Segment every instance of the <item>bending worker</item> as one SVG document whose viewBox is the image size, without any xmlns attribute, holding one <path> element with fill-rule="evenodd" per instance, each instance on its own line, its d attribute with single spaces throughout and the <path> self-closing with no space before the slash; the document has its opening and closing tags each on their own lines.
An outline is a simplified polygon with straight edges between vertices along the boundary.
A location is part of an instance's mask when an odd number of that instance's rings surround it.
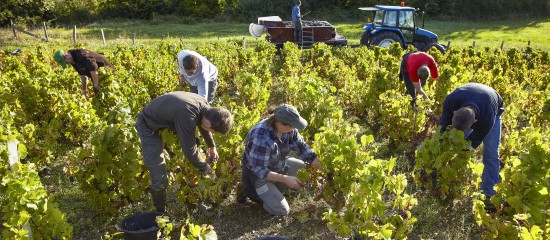
<svg viewBox="0 0 550 240">
<path fill-rule="evenodd" d="M 452 124 L 455 129 L 464 131 L 464 135 L 467 140 L 471 140 L 471 148 L 476 148 L 482 143 L 484 144 L 483 151 L 483 163 L 484 167 L 482 175 L 481 190 L 486 197 L 486 206 L 495 207 L 488 200 L 496 193 L 493 187 L 500 181 L 499 174 L 500 167 L 499 152 L 499 148 L 501 136 L 501 115 L 504 111 L 503 100 L 499 94 L 491 87 L 477 83 L 469 83 L 459 87 L 445 97 L 442 113 L 440 118 L 441 132 L 445 131 L 448 125 Z"/>
<path fill-rule="evenodd" d="M 212 104 L 214 100 L 216 90 L 218 86 L 217 77 L 218 79 L 218 68 L 214 65 L 203 56 L 191 50 L 184 50 L 179 52 L 177 57 L 178 61 L 178 66 L 180 74 L 180 83 L 183 88 L 188 82 L 190 86 L 190 91 L 199 95 L 207 99 L 208 103 Z"/>
<path fill-rule="evenodd" d="M 87 77 L 92 79 L 94 93 L 97 94 L 101 88 L 99 84 L 98 75 L 98 68 L 108 66 L 115 71 L 115 68 L 104 56 L 92 51 L 84 49 L 73 49 L 66 52 L 62 50 L 57 50 L 54 54 L 54 58 L 64 69 L 68 63 L 78 72 L 81 78 L 82 88 L 82 93 L 86 98 L 86 89 Z"/>
<path fill-rule="evenodd" d="M 211 107 L 203 97 L 192 93 L 180 91 L 176 91 L 160 96 L 148 103 L 138 115 L 135 127 L 139 135 L 142 146 L 143 156 L 143 161 L 150 173 L 151 177 L 151 192 L 154 205 L 157 212 L 165 212 L 166 202 L 166 189 L 168 185 L 166 166 L 162 153 L 164 144 L 162 138 L 159 134 L 159 130 L 168 129 L 176 133 L 182 150 L 186 158 L 197 168 L 204 174 L 210 174 L 211 168 L 200 155 L 196 143 L 196 138 L 195 133 L 197 128 L 208 146 L 210 155 L 215 162 L 219 158 L 211 132 L 227 134 L 231 128 L 232 124 L 232 116 L 228 109 Z"/>
<path fill-rule="evenodd" d="M 430 75 L 435 79 L 439 77 L 438 73 L 438 69 L 435 61 L 432 56 L 424 52 L 411 52 L 404 55 L 401 62 L 400 71 L 399 75 L 400 79 L 404 81 L 408 93 L 413 98 L 411 103 L 414 108 L 416 105 L 416 97 L 417 93 L 421 94 L 424 98 L 429 100 L 428 96 L 422 88 L 426 83 Z"/>
</svg>

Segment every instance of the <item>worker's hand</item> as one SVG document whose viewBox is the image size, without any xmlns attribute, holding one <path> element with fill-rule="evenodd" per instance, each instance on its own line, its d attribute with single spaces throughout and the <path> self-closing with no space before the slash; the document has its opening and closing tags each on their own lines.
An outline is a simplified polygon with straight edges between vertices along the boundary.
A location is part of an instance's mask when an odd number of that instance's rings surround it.
<svg viewBox="0 0 550 240">
<path fill-rule="evenodd" d="M 218 161 L 219 157 L 218 153 L 215 147 L 210 147 L 209 150 L 210 153 L 210 157 L 213 161 L 214 162 Z"/>
<path fill-rule="evenodd" d="M 207 168 L 203 171 L 203 174 L 208 175 L 211 173 L 212 169 L 210 165 L 206 164 Z"/>
<path fill-rule="evenodd" d="M 468 147 L 462 150 L 465 151 L 471 151 L 476 150 L 470 145 L 468 145 Z"/>
<path fill-rule="evenodd" d="M 297 177 L 293 176 L 285 176 L 285 184 L 289 187 L 297 190 L 302 188 L 303 184 Z"/>
<path fill-rule="evenodd" d="M 183 75 L 180 75 L 180 80 L 179 78 L 180 84 L 183 88 L 184 87 L 187 85 L 187 81 Z"/>
<path fill-rule="evenodd" d="M 312 166 L 321 171 L 324 171 L 324 168 L 321 167 L 319 158 L 315 158 L 313 162 L 312 161 Z"/>
<path fill-rule="evenodd" d="M 101 89 L 101 88 L 98 84 L 97 86 L 93 86 L 94 95 L 95 93 L 97 95 Z"/>
</svg>

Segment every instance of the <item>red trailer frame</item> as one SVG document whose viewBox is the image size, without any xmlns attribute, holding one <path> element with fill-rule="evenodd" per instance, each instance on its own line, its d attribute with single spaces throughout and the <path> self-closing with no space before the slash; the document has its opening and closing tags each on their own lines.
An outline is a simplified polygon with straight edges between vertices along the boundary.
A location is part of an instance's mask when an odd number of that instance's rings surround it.
<svg viewBox="0 0 550 240">
<path fill-rule="evenodd" d="M 337 34 L 336 29 L 331 24 L 326 21 L 302 21 L 302 28 L 304 33 L 304 37 L 303 41 L 296 41 L 294 34 L 295 29 L 293 21 L 264 20 L 260 18 L 257 25 L 263 25 L 267 34 L 266 39 L 270 42 L 276 44 L 277 46 L 281 46 L 286 42 L 293 42 L 301 46 L 310 46 L 314 43 L 322 42 L 329 45 L 343 46 L 347 45 L 347 40 L 344 36 Z"/>
</svg>

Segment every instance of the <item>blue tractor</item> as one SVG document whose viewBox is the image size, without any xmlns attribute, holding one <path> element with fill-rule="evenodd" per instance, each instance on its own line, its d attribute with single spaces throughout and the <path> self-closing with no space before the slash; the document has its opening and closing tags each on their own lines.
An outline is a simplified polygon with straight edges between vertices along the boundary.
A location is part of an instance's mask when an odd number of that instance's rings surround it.
<svg viewBox="0 0 550 240">
<path fill-rule="evenodd" d="M 365 31 L 362 36 L 360 42 L 361 45 L 386 47 L 397 41 L 404 48 L 412 45 L 421 51 L 427 51 L 433 47 L 444 53 L 446 52 L 446 47 L 438 42 L 438 36 L 432 32 L 419 27 L 416 20 L 422 14 L 422 25 L 424 25 L 424 13 L 415 8 L 402 6 L 392 6 L 376 5 L 373 7 L 363 7 L 358 9 L 362 10 L 374 12 L 373 21 L 366 24 L 363 28 Z"/>
</svg>

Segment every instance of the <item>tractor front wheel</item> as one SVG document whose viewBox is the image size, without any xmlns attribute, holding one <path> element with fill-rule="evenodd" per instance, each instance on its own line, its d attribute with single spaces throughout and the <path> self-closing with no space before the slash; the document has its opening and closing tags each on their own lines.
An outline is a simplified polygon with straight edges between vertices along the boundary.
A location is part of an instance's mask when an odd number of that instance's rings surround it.
<svg viewBox="0 0 550 240">
<path fill-rule="evenodd" d="M 366 30 L 362 35 L 360 41 L 360 45 L 364 45 L 368 46 L 369 44 L 368 37 L 368 33 Z"/>
<path fill-rule="evenodd" d="M 440 51 L 443 54 L 445 54 L 447 49 L 443 45 L 436 43 L 431 43 L 427 45 L 422 51 L 427 52 L 433 47 Z"/>
<path fill-rule="evenodd" d="M 375 45 L 382 47 L 389 47 L 392 43 L 396 42 L 400 43 L 401 46 L 403 46 L 403 44 L 400 37 L 396 33 L 387 31 L 385 32 L 379 33 L 379 34 L 373 37 L 373 39 L 372 44 Z"/>
</svg>

